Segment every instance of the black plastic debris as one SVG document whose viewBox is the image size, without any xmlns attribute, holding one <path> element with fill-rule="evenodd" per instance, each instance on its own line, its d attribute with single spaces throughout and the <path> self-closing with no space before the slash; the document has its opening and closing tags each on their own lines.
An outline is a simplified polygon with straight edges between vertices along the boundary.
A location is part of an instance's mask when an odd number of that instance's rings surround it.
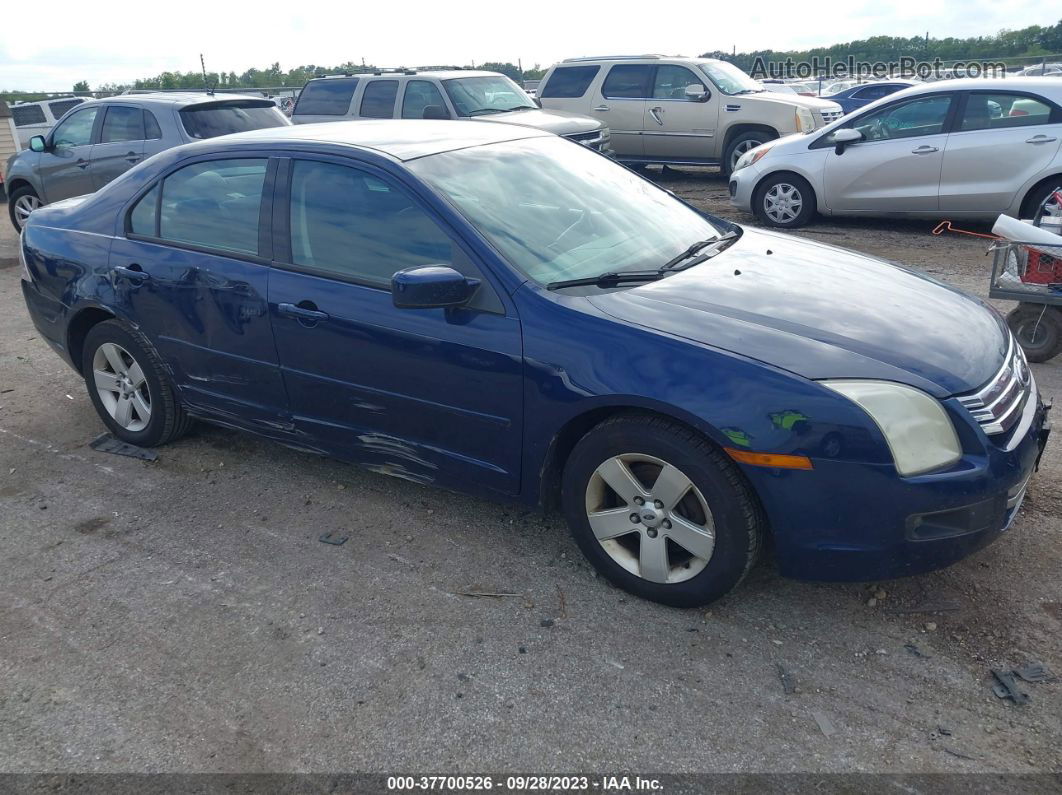
<svg viewBox="0 0 1062 795">
<path fill-rule="evenodd" d="M 778 677 L 783 687 L 784 695 L 793 695 L 796 691 L 796 683 L 791 673 L 780 663 L 776 663 L 776 669 Z"/>
<path fill-rule="evenodd" d="M 323 533 L 319 538 L 319 541 L 326 544 L 337 546 L 341 546 L 349 540 L 349 536 L 339 536 L 331 532 Z"/>
<path fill-rule="evenodd" d="M 1052 673 L 1043 663 L 1037 662 L 1031 662 L 1026 665 L 1013 669 L 1013 673 L 1026 682 L 1033 683 L 1050 683 L 1056 681 L 1056 677 Z"/>
<path fill-rule="evenodd" d="M 155 451 L 123 442 L 108 433 L 104 433 L 88 444 L 94 450 L 138 459 L 146 461 L 155 461 L 159 458 Z"/>
<path fill-rule="evenodd" d="M 928 654 L 921 649 L 914 643 L 908 643 L 903 646 L 907 652 L 913 656 L 920 658 L 929 658 L 933 655 Z"/>
<path fill-rule="evenodd" d="M 1000 699 L 1009 699 L 1017 705 L 1025 705 L 1029 700 L 1029 695 L 1021 689 L 1013 672 L 1004 671 L 997 669 L 990 669 L 997 682 L 993 687 L 993 693 Z"/>
</svg>

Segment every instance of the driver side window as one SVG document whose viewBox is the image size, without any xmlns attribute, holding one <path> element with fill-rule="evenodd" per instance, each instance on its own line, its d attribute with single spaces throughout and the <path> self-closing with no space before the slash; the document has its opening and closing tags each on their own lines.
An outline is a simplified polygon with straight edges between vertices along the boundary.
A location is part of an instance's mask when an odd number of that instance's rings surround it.
<svg viewBox="0 0 1062 795">
<path fill-rule="evenodd" d="M 92 132 L 98 108 L 94 107 L 74 113 L 60 124 L 56 129 L 52 137 L 53 146 L 60 148 L 79 146 L 91 143 Z"/>
<path fill-rule="evenodd" d="M 950 95 L 925 96 L 889 106 L 854 120 L 851 127 L 862 133 L 865 141 L 889 140 L 936 134 L 943 132 L 952 100 Z"/>
<path fill-rule="evenodd" d="M 681 100 L 685 99 L 685 91 L 688 85 L 697 85 L 704 91 L 704 84 L 689 70 L 684 67 L 672 65 L 662 65 L 657 68 L 653 88 L 653 99 L 672 99 Z"/>
</svg>

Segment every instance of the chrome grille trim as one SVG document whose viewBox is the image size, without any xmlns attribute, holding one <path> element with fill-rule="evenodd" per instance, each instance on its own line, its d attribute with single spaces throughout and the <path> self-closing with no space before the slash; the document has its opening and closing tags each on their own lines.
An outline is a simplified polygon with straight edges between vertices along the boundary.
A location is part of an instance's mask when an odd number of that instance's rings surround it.
<svg viewBox="0 0 1062 795">
<path fill-rule="evenodd" d="M 989 382 L 975 393 L 957 397 L 959 401 L 979 424 L 987 435 L 1001 434 L 1009 430 L 1018 419 L 1020 412 L 1032 390 L 1033 379 L 1023 352 L 1010 334 L 1007 354 L 1001 368 Z"/>
<path fill-rule="evenodd" d="M 610 134 L 609 129 L 605 128 L 600 130 L 587 132 L 573 133 L 565 135 L 564 137 L 593 149 L 599 150 L 607 146 L 610 140 Z"/>
<path fill-rule="evenodd" d="M 824 124 L 828 124 L 840 118 L 844 115 L 843 111 L 838 110 L 836 111 L 820 111 Z"/>
</svg>

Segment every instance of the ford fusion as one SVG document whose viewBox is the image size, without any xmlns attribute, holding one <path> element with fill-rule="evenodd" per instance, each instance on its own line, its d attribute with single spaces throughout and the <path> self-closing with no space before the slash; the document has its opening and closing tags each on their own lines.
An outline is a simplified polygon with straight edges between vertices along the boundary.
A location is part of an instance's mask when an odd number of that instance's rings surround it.
<svg viewBox="0 0 1062 795">
<path fill-rule="evenodd" d="M 222 423 L 413 481 L 560 510 L 585 556 L 610 581 L 642 597 L 681 607 L 708 603 L 738 585 L 770 537 L 783 575 L 826 580 L 867 580 L 922 572 L 950 564 L 1000 536 L 1012 522 L 1047 437 L 1046 411 L 1029 368 L 999 315 L 980 301 L 913 272 L 844 250 L 743 227 L 706 215 L 599 154 L 544 132 L 479 122 L 381 121 L 281 127 L 190 144 L 155 155 L 95 194 L 46 206 L 30 215 L 22 235 L 23 295 L 38 330 L 81 375 L 104 425 L 122 441 L 149 447 L 178 439 L 196 419 Z"/>
</svg>

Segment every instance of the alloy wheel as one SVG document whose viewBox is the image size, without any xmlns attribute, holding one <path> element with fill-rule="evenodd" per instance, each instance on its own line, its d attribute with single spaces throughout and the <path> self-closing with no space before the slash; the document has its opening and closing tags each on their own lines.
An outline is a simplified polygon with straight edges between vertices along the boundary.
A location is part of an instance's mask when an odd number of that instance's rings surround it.
<svg viewBox="0 0 1062 795">
<path fill-rule="evenodd" d="M 759 146 L 764 142 L 753 140 L 747 140 L 741 142 L 736 145 L 732 153 L 730 163 L 730 167 L 731 173 L 736 167 L 736 165 L 741 156 L 752 149 Z"/>
<path fill-rule="evenodd" d="M 803 204 L 803 198 L 798 188 L 792 184 L 781 182 L 770 187 L 765 193 L 763 199 L 763 209 L 768 218 L 777 223 L 783 224 L 790 223 L 799 215 Z"/>
<path fill-rule="evenodd" d="M 648 455 L 631 453 L 615 456 L 606 460 L 595 470 L 586 488 L 586 513 L 592 532 L 607 554 L 619 565 L 632 574 L 652 582 L 671 584 L 685 581 L 700 573 L 712 557 L 715 545 L 715 527 L 712 515 L 704 496 L 685 473 L 665 461 Z"/>
<path fill-rule="evenodd" d="M 114 343 L 105 343 L 96 350 L 93 359 L 93 378 L 100 400 L 110 416 L 121 428 L 137 433 L 147 427 L 151 417 L 151 395 L 143 370 L 133 357 L 122 347 Z"/>
<path fill-rule="evenodd" d="M 25 194 L 17 198 L 14 203 L 14 214 L 20 228 L 24 225 L 30 214 L 35 210 L 41 206 L 41 201 L 37 196 L 30 194 Z"/>
</svg>

